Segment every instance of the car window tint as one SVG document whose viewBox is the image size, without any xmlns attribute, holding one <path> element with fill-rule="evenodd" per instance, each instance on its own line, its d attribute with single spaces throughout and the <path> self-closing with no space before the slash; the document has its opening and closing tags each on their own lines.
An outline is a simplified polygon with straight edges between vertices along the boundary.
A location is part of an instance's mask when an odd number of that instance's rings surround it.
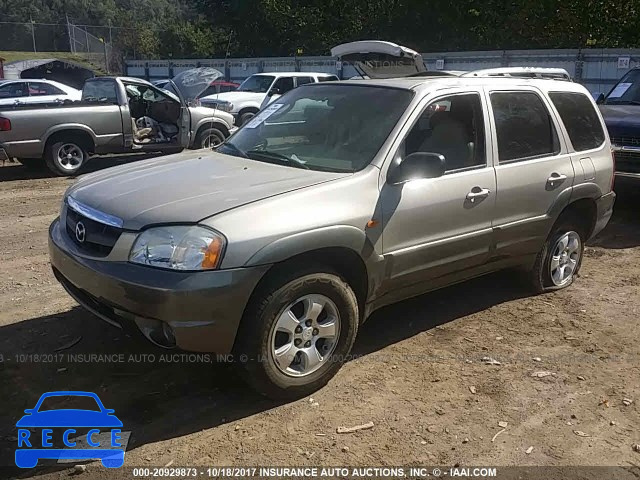
<svg viewBox="0 0 640 480">
<path fill-rule="evenodd" d="M 602 145 L 605 140 L 605 136 L 600 119 L 591 101 L 586 95 L 578 93 L 557 92 L 548 94 L 557 109 L 564 124 L 573 146 L 576 151 L 581 151 L 593 149 Z"/>
<path fill-rule="evenodd" d="M 57 95 L 66 95 L 63 91 L 56 87 L 52 85 L 46 83 L 36 82 L 29 82 L 29 95 L 32 96 Z"/>
<path fill-rule="evenodd" d="M 445 158 L 447 172 L 466 168 L 486 165 L 484 120 L 481 100 L 479 94 L 473 93 L 446 97 L 438 100 L 427 106 L 405 140 L 405 155 L 417 152 L 433 153 L 442 154 Z"/>
<path fill-rule="evenodd" d="M 65 409 L 74 409 L 94 411 L 100 411 L 99 405 L 97 403 L 94 398 L 88 396 L 70 395 L 62 395 L 60 396 L 52 396 L 44 399 L 38 410 L 39 412 L 52 410 Z"/>
<path fill-rule="evenodd" d="M 499 157 L 500 162 L 529 159 L 544 156 L 556 155 L 560 150 L 558 136 L 547 108 L 537 94 L 532 92 L 495 92 L 490 95 L 496 126 Z"/>
<path fill-rule="evenodd" d="M 26 96 L 28 95 L 27 87 L 26 83 L 22 82 L 16 82 L 14 83 L 9 83 L 5 85 L 0 86 L 0 98 L 16 98 Z"/>
<path fill-rule="evenodd" d="M 300 86 L 304 84 L 313 83 L 314 83 L 314 79 L 311 77 L 298 77 L 297 80 L 297 85 Z"/>
<path fill-rule="evenodd" d="M 280 94 L 283 94 L 293 89 L 294 87 L 294 82 L 292 77 L 280 77 L 274 84 L 273 88 L 277 88 L 279 90 Z"/>
</svg>

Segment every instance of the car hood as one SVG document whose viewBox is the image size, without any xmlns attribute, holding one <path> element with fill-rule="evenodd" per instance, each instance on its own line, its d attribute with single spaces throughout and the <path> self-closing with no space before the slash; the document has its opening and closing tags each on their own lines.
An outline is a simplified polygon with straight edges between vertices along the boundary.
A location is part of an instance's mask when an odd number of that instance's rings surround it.
<svg viewBox="0 0 640 480">
<path fill-rule="evenodd" d="M 213 152 L 200 152 L 183 153 L 117 167 L 85 176 L 69 190 L 68 194 L 78 201 L 88 206 L 122 219 L 124 229 L 137 230 L 149 225 L 168 223 L 195 223 L 222 212 L 263 199 L 351 175 L 347 173 L 320 172 L 270 164 Z"/>
<path fill-rule="evenodd" d="M 81 410 L 50 410 L 23 416 L 16 424 L 17 427 L 122 427 L 122 422 L 116 417 L 102 412 Z"/>
<path fill-rule="evenodd" d="M 640 105 L 600 105 L 600 109 L 608 129 L 611 137 L 640 137 Z"/>
<path fill-rule="evenodd" d="M 231 91 L 233 92 L 228 92 L 217 94 L 207 96 L 200 99 L 201 101 L 212 100 L 220 100 L 227 101 L 233 103 L 252 101 L 260 103 L 262 102 L 266 95 L 265 93 L 250 92 L 244 91 Z"/>
</svg>

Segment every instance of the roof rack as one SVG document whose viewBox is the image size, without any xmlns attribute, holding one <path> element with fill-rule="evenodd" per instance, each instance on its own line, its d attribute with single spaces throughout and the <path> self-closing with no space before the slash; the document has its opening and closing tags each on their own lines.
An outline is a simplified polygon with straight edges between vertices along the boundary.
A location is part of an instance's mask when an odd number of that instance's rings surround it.
<svg viewBox="0 0 640 480">
<path fill-rule="evenodd" d="M 549 79 L 570 81 L 572 80 L 567 70 L 560 68 L 523 67 L 503 67 L 501 68 L 485 69 L 467 72 L 461 75 L 463 77 L 501 77 L 524 78 Z"/>
</svg>

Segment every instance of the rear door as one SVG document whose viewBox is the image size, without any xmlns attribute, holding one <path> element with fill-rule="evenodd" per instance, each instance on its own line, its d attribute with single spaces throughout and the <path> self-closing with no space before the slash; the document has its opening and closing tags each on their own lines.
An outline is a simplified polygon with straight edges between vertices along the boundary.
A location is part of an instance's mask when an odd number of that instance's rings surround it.
<svg viewBox="0 0 640 480">
<path fill-rule="evenodd" d="M 550 210 L 554 208 L 562 208 L 568 204 L 574 179 L 574 170 L 569 151 L 562 135 L 559 121 L 543 93 L 532 87 L 516 87 L 508 90 L 489 89 L 488 94 L 495 148 L 497 192 L 494 226 L 495 232 L 495 256 L 500 257 L 520 256 L 537 253 L 546 237 Z"/>
</svg>

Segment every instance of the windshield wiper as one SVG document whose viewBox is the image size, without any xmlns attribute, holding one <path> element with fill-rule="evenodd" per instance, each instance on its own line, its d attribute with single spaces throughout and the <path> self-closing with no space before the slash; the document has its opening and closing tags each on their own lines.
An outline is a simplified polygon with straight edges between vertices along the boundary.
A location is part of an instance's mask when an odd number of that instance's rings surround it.
<svg viewBox="0 0 640 480">
<path fill-rule="evenodd" d="M 253 156 L 265 159 L 268 161 L 274 161 L 293 167 L 305 169 L 309 170 L 309 167 L 299 160 L 291 158 L 279 153 L 266 150 L 257 150 L 249 150 L 245 153 L 250 158 Z"/>
<path fill-rule="evenodd" d="M 228 141 L 216 148 L 216 152 L 225 153 L 235 156 L 239 156 L 243 158 L 248 158 L 247 154 L 232 143 Z M 228 149 L 232 151 L 233 153 L 221 151 L 221 150 L 225 150 L 223 149 Z"/>
</svg>

